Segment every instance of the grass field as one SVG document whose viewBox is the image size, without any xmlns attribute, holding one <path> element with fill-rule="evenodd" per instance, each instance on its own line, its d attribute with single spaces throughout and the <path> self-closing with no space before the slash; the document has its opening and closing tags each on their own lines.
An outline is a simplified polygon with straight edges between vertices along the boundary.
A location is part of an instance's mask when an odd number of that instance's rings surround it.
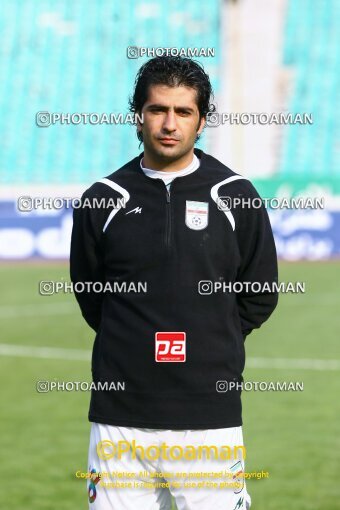
<svg viewBox="0 0 340 510">
<path fill-rule="evenodd" d="M 322 367 L 298 369 L 286 362 L 281 363 L 282 368 L 273 368 L 270 359 L 275 358 L 329 360 L 339 360 L 340 303 L 339 290 L 340 262 L 280 264 L 280 281 L 306 281 L 306 294 L 282 295 L 273 317 L 259 330 L 250 335 L 246 342 L 248 358 L 267 358 L 267 368 L 246 368 L 245 379 L 249 381 L 304 381 L 304 392 L 246 392 L 243 396 L 244 437 L 247 450 L 246 471 L 269 471 L 269 479 L 248 481 L 248 488 L 253 500 L 252 510 L 340 510 L 339 457 L 340 446 L 339 407 L 339 362 L 332 371 Z M 0 508 L 11 510 L 78 510 L 87 508 L 86 483 L 75 478 L 75 471 L 87 469 L 87 451 L 90 425 L 87 419 L 89 394 L 85 392 L 68 392 L 36 393 L 36 380 L 90 381 L 90 365 L 88 361 L 37 358 L 32 350 L 31 356 L 7 355 L 0 356 L 2 405 L 0 429 L 3 470 Z M 19 346 L 90 350 L 94 333 L 85 325 L 72 295 L 39 296 L 38 281 L 68 279 L 68 265 L 7 265 L 0 266 L 1 281 L 3 290 L 0 297 L 1 343 Z"/>
</svg>

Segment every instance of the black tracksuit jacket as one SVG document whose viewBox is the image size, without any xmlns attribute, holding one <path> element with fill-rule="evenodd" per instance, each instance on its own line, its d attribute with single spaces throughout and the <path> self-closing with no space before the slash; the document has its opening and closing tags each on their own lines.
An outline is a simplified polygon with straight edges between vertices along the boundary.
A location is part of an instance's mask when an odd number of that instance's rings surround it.
<svg viewBox="0 0 340 510">
<path fill-rule="evenodd" d="M 112 425 L 164 429 L 203 429 L 241 426 L 241 390 L 217 392 L 216 381 L 241 381 L 245 362 L 244 342 L 246 335 L 266 321 L 277 305 L 277 292 L 215 292 L 205 295 L 198 292 L 198 282 L 204 280 L 215 282 L 277 282 L 277 258 L 272 232 L 265 208 L 235 208 L 228 213 L 219 209 L 217 198 L 223 196 L 245 198 L 259 197 L 252 184 L 203 151 L 195 149 L 195 153 L 200 160 L 200 167 L 189 175 L 177 178 L 172 182 L 169 194 L 163 181 L 147 177 L 140 167 L 141 154 L 103 180 L 95 183 L 84 193 L 83 198 L 126 199 L 126 208 L 116 209 L 83 207 L 75 209 L 71 247 L 70 268 L 72 282 L 147 282 L 147 292 L 75 292 L 85 321 L 96 331 L 92 359 L 92 375 L 95 382 L 125 382 L 125 391 L 92 391 L 89 415 L 89 421 Z M 157 332 L 184 332 L 186 336 L 186 357 L 184 362 L 157 362 L 155 358 L 155 336 Z"/>
</svg>

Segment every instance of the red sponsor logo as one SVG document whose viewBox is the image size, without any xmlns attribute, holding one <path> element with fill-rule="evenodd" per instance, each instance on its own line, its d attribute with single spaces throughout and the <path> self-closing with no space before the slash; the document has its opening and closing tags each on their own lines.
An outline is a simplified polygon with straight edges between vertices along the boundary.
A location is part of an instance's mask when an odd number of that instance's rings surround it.
<svg viewBox="0 0 340 510">
<path fill-rule="evenodd" d="M 157 332 L 155 336 L 155 358 L 156 362 L 186 362 L 186 332 Z"/>
</svg>

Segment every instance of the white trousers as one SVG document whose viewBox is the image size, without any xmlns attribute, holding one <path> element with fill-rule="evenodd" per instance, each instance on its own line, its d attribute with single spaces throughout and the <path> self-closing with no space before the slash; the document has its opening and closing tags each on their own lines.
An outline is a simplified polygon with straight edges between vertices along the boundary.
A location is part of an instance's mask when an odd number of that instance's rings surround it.
<svg viewBox="0 0 340 510">
<path fill-rule="evenodd" d="M 171 510 L 171 494 L 175 499 L 178 510 L 245 510 L 250 508 L 251 500 L 247 492 L 244 475 L 244 456 L 241 449 L 234 450 L 234 446 L 243 446 L 242 427 L 202 430 L 170 430 L 112 426 L 92 423 L 89 450 L 88 471 L 93 473 L 87 483 L 89 510 Z M 199 457 L 199 446 L 212 446 L 217 448 L 210 449 L 210 457 L 203 454 Z M 219 455 L 221 451 L 228 452 L 230 448 L 231 458 L 222 461 Z M 188 451 L 195 452 L 195 460 L 184 458 Z M 118 459 L 118 448 L 120 444 L 123 452 Z M 125 483 L 133 484 L 131 488 L 121 487 Z M 218 458 L 213 458 L 212 451 L 218 451 Z M 221 475 L 223 471 L 223 477 L 212 476 L 213 472 Z M 98 442 L 103 447 L 98 454 Z M 124 473 L 124 478 L 120 478 L 118 473 Z M 209 472 L 209 478 L 203 474 Z M 101 478 L 95 473 L 102 473 Z"/>
</svg>

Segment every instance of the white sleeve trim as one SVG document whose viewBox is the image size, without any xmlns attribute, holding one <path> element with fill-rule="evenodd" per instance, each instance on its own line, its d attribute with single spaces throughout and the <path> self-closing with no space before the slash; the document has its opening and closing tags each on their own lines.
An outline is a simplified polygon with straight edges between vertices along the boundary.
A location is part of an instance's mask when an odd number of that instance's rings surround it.
<svg viewBox="0 0 340 510">
<path fill-rule="evenodd" d="M 109 186 L 110 187 L 114 190 L 118 192 L 122 195 L 124 199 L 126 204 L 130 198 L 130 195 L 127 190 L 120 186 L 116 183 L 106 178 L 104 178 L 97 181 Z M 112 210 L 107 219 L 103 228 L 103 232 L 105 232 L 107 228 L 111 221 L 121 208 L 122 207 L 119 207 Z"/>
<path fill-rule="evenodd" d="M 211 188 L 211 196 L 215 203 L 217 204 L 218 198 L 219 198 L 218 191 L 221 186 L 225 184 L 228 184 L 236 180 L 243 179 L 248 180 L 243 177 L 239 175 L 235 175 L 221 181 L 215 185 Z M 223 211 L 231 225 L 233 231 L 235 231 L 235 221 L 233 215 L 230 210 L 223 210 Z"/>
</svg>

